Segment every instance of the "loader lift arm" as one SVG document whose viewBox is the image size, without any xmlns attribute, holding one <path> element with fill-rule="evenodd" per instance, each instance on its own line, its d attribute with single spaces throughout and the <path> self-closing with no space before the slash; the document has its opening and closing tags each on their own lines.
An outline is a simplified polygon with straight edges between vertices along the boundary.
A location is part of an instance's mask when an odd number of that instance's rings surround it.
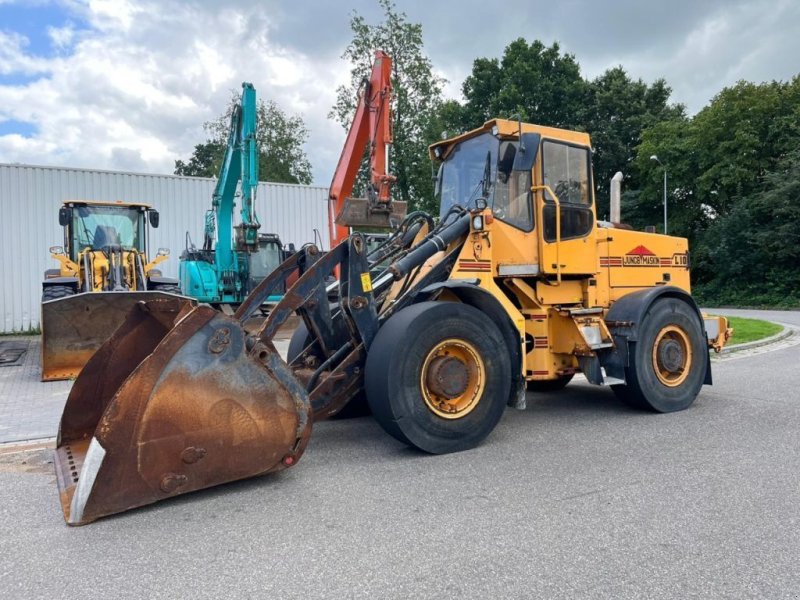
<svg viewBox="0 0 800 600">
<path fill-rule="evenodd" d="M 334 174 L 329 193 L 329 222 L 331 243 L 332 247 L 349 237 L 349 226 L 388 227 L 399 224 L 405 216 L 406 202 L 391 202 L 390 189 L 396 178 L 388 173 L 389 149 L 392 143 L 391 116 L 392 87 L 390 78 L 392 65 L 390 57 L 381 51 L 376 51 L 370 78 L 362 80 L 355 114 Z M 366 199 L 352 199 L 351 196 L 363 155 L 368 150 L 371 177 Z"/>
</svg>

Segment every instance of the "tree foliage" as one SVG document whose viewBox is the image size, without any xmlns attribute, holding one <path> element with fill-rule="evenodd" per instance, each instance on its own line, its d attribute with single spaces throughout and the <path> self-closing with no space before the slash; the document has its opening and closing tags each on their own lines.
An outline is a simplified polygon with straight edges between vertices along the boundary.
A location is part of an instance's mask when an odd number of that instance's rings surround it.
<svg viewBox="0 0 800 600">
<path fill-rule="evenodd" d="M 581 77 L 579 65 L 572 54 L 561 54 L 558 42 L 547 48 L 539 39 L 529 44 L 520 37 L 506 47 L 502 59 L 490 58 L 479 58 L 474 61 L 472 72 L 465 80 L 462 89 L 466 101 L 464 105 L 464 125 L 469 128 L 477 127 L 490 118 L 517 115 L 524 121 L 571 129 L 579 127 L 588 83 Z"/>
<path fill-rule="evenodd" d="M 308 184 L 312 182 L 312 168 L 303 148 L 308 136 L 308 130 L 301 116 L 297 115 L 288 115 L 272 100 L 265 101 L 259 100 L 257 106 L 257 137 L 259 148 L 259 178 L 263 181 Z M 240 99 L 239 93 L 233 92 L 225 113 L 215 119 L 204 124 L 204 129 L 209 137 L 205 143 L 196 145 L 193 153 L 187 162 L 177 160 L 175 164 L 175 174 L 192 176 L 213 177 L 218 175 L 227 145 L 231 116 Z"/>
<path fill-rule="evenodd" d="M 430 162 L 427 153 L 427 147 L 438 135 L 433 125 L 438 119 L 437 115 L 442 102 L 442 79 L 434 73 L 432 64 L 424 50 L 421 24 L 408 22 L 406 14 L 399 11 L 391 0 L 378 0 L 383 12 L 383 20 L 377 24 L 367 23 L 364 17 L 354 12 L 350 24 L 353 37 L 341 56 L 352 64 L 350 85 L 340 86 L 337 91 L 337 100 L 329 115 L 345 128 L 349 128 L 355 112 L 358 92 L 362 79 L 370 73 L 376 50 L 384 50 L 392 59 L 392 82 L 394 93 L 392 128 L 393 134 L 390 168 L 397 181 L 393 188 L 393 198 L 409 202 L 412 208 L 434 209 Z M 363 193 L 363 186 L 367 179 L 363 168 L 354 193 Z"/>
<path fill-rule="evenodd" d="M 705 233 L 699 248 L 698 256 L 711 276 L 699 286 L 697 293 L 706 302 L 717 304 L 781 306 L 795 306 L 800 305 L 800 212 L 800 151 L 791 151 L 758 179 L 758 190 L 748 195 L 734 198 L 727 213 L 715 220 Z"/>
</svg>

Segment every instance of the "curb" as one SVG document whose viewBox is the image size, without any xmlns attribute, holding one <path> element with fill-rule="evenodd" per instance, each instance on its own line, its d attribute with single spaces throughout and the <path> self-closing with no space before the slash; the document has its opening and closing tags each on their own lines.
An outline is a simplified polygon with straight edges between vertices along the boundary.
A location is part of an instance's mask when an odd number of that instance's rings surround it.
<svg viewBox="0 0 800 600">
<path fill-rule="evenodd" d="M 752 349 L 772 344 L 786 339 L 792 336 L 795 332 L 793 328 L 779 323 L 784 329 L 778 333 L 768 337 L 753 341 L 724 347 L 720 353 L 720 355 L 724 355 L 740 351 Z"/>
<path fill-rule="evenodd" d="M 32 439 L 28 440 L 12 441 L 0 443 L 0 456 L 21 452 L 55 447 L 56 437 L 46 437 L 44 438 Z"/>
</svg>

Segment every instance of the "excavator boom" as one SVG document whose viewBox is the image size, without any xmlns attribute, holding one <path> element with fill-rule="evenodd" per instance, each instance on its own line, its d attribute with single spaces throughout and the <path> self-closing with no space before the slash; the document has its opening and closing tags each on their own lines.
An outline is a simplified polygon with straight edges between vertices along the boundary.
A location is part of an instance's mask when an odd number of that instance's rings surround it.
<svg viewBox="0 0 800 600">
<path fill-rule="evenodd" d="M 391 114 L 392 87 L 391 82 L 392 63 L 390 57 L 381 51 L 376 51 L 371 76 L 362 81 L 355 113 L 331 184 L 329 196 L 331 246 L 345 240 L 349 234 L 349 227 L 375 227 L 386 228 L 399 226 L 406 214 L 408 208 L 405 202 L 391 200 L 390 189 L 396 178 L 388 173 L 389 149 L 392 143 Z M 366 198 L 351 198 L 363 155 L 368 150 L 371 175 Z"/>
</svg>

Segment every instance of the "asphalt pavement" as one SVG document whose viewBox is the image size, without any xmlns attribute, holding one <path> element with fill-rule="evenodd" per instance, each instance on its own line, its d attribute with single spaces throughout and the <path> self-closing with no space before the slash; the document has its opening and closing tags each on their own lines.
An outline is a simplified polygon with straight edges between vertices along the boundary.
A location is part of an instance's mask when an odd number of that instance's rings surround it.
<svg viewBox="0 0 800 600">
<path fill-rule="evenodd" d="M 800 346 L 797 334 L 793 342 L 725 357 L 713 364 L 714 386 L 705 388 L 689 411 L 667 415 L 637 412 L 621 404 L 610 391 L 576 381 L 559 393 L 530 395 L 525 412 L 509 409 L 496 430 L 478 449 L 453 455 L 429 457 L 402 446 L 369 418 L 317 423 L 307 452 L 297 466 L 282 473 L 191 494 L 74 529 L 64 525 L 51 467 L 42 453 L 28 452 L 26 461 L 0 460 L 0 598 L 228 598 L 800 598 Z M 800 313 L 748 312 L 744 314 L 800 326 Z"/>
</svg>

